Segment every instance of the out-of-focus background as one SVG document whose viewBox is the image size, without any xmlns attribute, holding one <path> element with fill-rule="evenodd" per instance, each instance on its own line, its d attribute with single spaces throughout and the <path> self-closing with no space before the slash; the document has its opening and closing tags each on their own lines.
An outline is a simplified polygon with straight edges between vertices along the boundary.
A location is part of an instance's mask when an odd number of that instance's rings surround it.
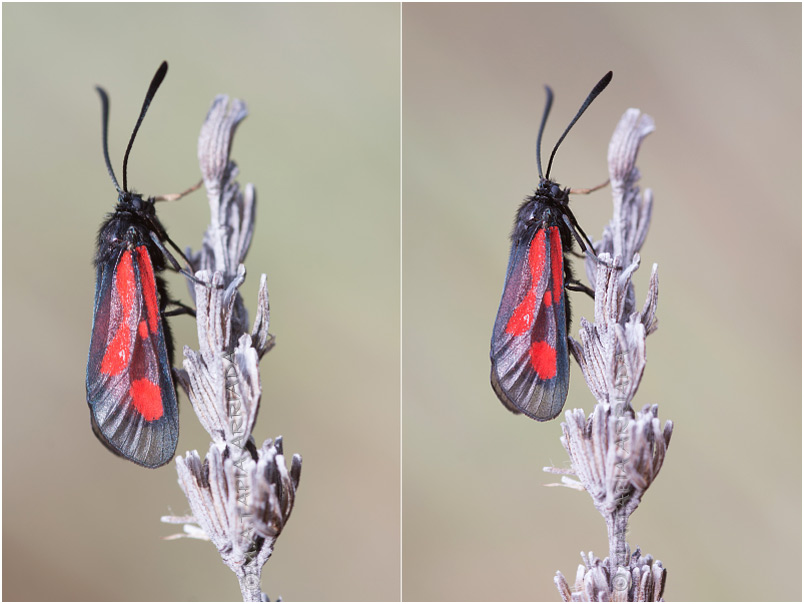
<svg viewBox="0 0 804 604">
<path fill-rule="evenodd" d="M 541 486 L 556 480 L 540 468 L 566 463 L 558 421 L 542 424 L 507 413 L 488 386 L 488 344 L 503 282 L 514 210 L 537 183 L 534 148 L 547 82 L 557 95 L 545 136 L 545 156 L 592 86 L 610 68 L 615 79 L 563 142 L 552 173 L 561 184 L 591 187 L 605 178 L 610 133 L 626 107 L 637 107 L 655 117 L 657 130 L 645 141 L 639 160 L 644 185 L 655 192 L 654 218 L 635 283 L 642 300 L 652 263 L 660 264 L 659 331 L 648 339 L 649 362 L 636 403 L 659 403 L 661 417 L 677 424 L 665 466 L 632 520 L 629 542 L 662 560 L 669 571 L 667 600 L 800 600 L 801 594 L 801 6 L 796 4 L 650 5 L 626 4 L 409 4 L 403 7 L 402 305 L 403 597 L 407 600 L 555 600 L 554 571 L 573 579 L 581 550 L 606 555 L 606 529 L 586 494 Z M 160 540 L 177 529 L 158 522 L 161 515 L 188 512 L 172 466 L 150 472 L 110 455 L 90 432 L 83 384 L 94 288 L 91 260 L 97 228 L 116 199 L 101 156 L 98 84 L 111 96 L 110 153 L 119 178 L 123 153 L 150 78 L 163 58 L 171 67 L 139 134 L 129 162 L 130 183 L 144 193 L 174 193 L 197 181 L 196 136 L 214 94 L 243 97 L 251 112 L 234 139 L 233 157 L 258 193 L 258 230 L 247 261 L 246 303 L 253 309 L 260 273 L 267 272 L 277 346 L 262 362 L 263 403 L 255 435 L 260 439 L 284 435 L 286 454 L 301 453 L 305 460 L 296 508 L 264 572 L 263 590 L 287 600 L 398 600 L 400 584 L 399 229 L 400 10 L 398 4 L 144 5 L 5 5 L 3 9 L 3 328 L 3 598 L 10 600 L 237 600 L 237 582 L 207 542 Z M 203 193 L 158 208 L 175 242 L 196 247 L 209 218 Z M 572 202 L 585 231 L 597 238 L 611 213 L 605 190 Z M 180 452 L 208 446 L 182 392 Z M 594 404 L 575 364 L 567 408 Z M 171 318 L 177 345 L 196 345 L 192 320 Z M 580 316 L 591 317 L 591 300 L 575 294 L 573 334 Z M 172 292 L 187 300 L 182 280 L 171 276 Z"/>
<path fill-rule="evenodd" d="M 660 559 L 669 570 L 667 600 L 801 600 L 801 6 L 794 4 L 516 4 L 405 4 L 403 12 L 403 595 L 408 600 L 558 600 L 552 577 L 558 569 L 573 582 L 582 550 L 608 554 L 604 522 L 585 493 L 543 487 L 558 478 L 542 473 L 542 466 L 567 464 L 558 421 L 542 424 L 507 412 L 488 385 L 488 347 L 508 260 L 510 230 L 517 204 L 538 185 L 534 147 L 545 96 L 543 84 L 551 84 L 556 97 L 545 135 L 545 157 L 594 84 L 611 68 L 614 80 L 572 130 L 557 154 L 553 174 L 562 185 L 588 188 L 607 178 L 607 144 L 619 117 L 630 106 L 654 116 L 657 130 L 644 142 L 639 160 L 643 186 L 655 190 L 655 213 L 635 283 L 641 306 L 653 262 L 660 264 L 659 330 L 648 339 L 648 365 L 635 404 L 659 404 L 660 417 L 676 423 L 665 467 L 631 520 L 629 542 Z M 573 210 L 589 236 L 598 238 L 611 214 L 610 191 L 573 198 Z M 574 361 L 567 408 L 592 409 L 593 400 Z M 577 335 L 578 317 L 592 318 L 592 301 L 573 294 L 573 334 Z"/>
<path fill-rule="evenodd" d="M 247 282 L 242 291 L 253 316 L 260 273 L 267 273 L 276 346 L 262 361 L 263 399 L 255 434 L 258 441 L 283 434 L 286 454 L 301 453 L 305 460 L 296 507 L 263 574 L 263 589 L 274 600 L 397 600 L 399 596 L 399 233 L 400 7 L 393 4 L 7 4 L 3 6 L 3 404 L 3 598 L 9 600 L 235 600 L 241 597 L 236 579 L 211 544 L 192 540 L 162 541 L 180 527 L 160 524 L 161 515 L 189 512 L 172 465 L 149 471 L 109 454 L 91 434 L 83 384 L 94 294 L 93 252 L 97 228 L 117 200 L 101 154 L 100 103 L 93 86 L 102 85 L 111 97 L 110 154 L 119 179 L 124 150 L 152 76 L 164 58 L 170 69 L 141 128 L 129 161 L 129 183 L 146 194 L 179 192 L 198 180 L 196 137 L 213 97 L 220 92 L 246 100 L 250 113 L 234 138 L 233 157 L 241 169 L 240 182 L 254 182 L 258 196 L 257 230 L 247 262 Z M 160 216 L 178 245 L 198 247 L 209 218 L 205 196 L 201 191 L 178 202 L 159 206 Z M 182 392 L 179 452 L 208 449 L 208 441 Z M 192 319 L 171 318 L 177 349 L 198 344 Z M 172 275 L 172 293 L 188 301 L 185 285 Z"/>
</svg>

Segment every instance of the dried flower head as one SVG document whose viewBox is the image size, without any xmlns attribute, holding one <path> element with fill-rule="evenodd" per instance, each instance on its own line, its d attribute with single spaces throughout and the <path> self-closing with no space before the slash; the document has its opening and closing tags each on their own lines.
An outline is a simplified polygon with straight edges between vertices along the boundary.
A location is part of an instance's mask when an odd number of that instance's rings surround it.
<svg viewBox="0 0 804 604">
<path fill-rule="evenodd" d="M 193 517 L 164 517 L 164 522 L 185 524 L 182 536 L 209 540 L 216 546 L 223 560 L 237 575 L 244 600 L 257 602 L 265 597 L 260 588 L 260 573 L 292 511 L 301 470 L 301 457 L 294 454 L 289 472 L 286 466 L 281 437 L 267 441 L 257 449 L 252 434 L 259 408 L 261 395 L 258 362 L 275 342 L 268 331 L 270 313 L 265 275 L 261 276 L 256 319 L 249 333 L 247 311 L 238 290 L 245 280 L 244 260 L 254 232 L 256 194 L 250 183 L 242 192 L 236 180 L 238 167 L 228 158 L 236 126 L 248 115 L 244 102 L 218 95 L 211 106 L 199 138 L 199 160 L 209 200 L 212 218 L 199 252 L 187 254 L 196 273 L 194 283 L 199 350 L 184 349 L 183 370 L 178 371 L 178 379 L 213 442 L 203 462 L 196 450 L 175 458 L 181 487 L 188 499 Z"/>
<path fill-rule="evenodd" d="M 563 600 L 567 602 L 590 602 L 611 601 L 634 602 L 663 601 L 663 595 L 667 573 L 660 561 L 654 561 L 651 555 L 643 557 L 638 547 L 630 558 L 628 568 L 622 568 L 612 577 L 607 559 L 602 561 L 591 552 L 587 555 L 582 553 L 584 564 L 579 565 L 574 586 L 571 588 L 563 574 L 559 570 L 554 580 Z"/>
<path fill-rule="evenodd" d="M 631 279 L 640 264 L 639 251 L 645 240 L 650 222 L 653 199 L 650 189 L 643 196 L 637 184 L 641 174 L 634 163 L 642 141 L 654 128 L 653 119 L 630 108 L 620 120 L 609 145 L 609 168 L 615 212 L 600 241 L 595 243 L 596 258 L 587 258 L 586 267 L 589 278 L 595 285 L 594 324 L 582 318 L 580 322 L 580 342 L 571 339 L 570 347 L 598 404 L 587 418 L 581 409 L 567 410 L 561 441 L 569 455 L 572 469 L 544 468 L 547 472 L 562 474 L 562 485 L 587 491 L 606 522 L 609 540 L 609 556 L 604 561 L 585 555 L 572 592 L 562 573 L 558 572 L 555 580 L 564 601 L 597 601 L 601 600 L 642 601 L 662 599 L 666 573 L 661 563 L 648 556 L 642 558 L 638 550 L 632 555 L 626 540 L 627 522 L 662 467 L 673 429 L 671 420 L 661 429 L 657 405 L 645 406 L 641 412 L 633 412 L 632 403 L 643 374 L 647 356 L 646 337 L 657 329 L 658 271 L 654 264 L 646 300 L 641 310 L 636 310 L 634 289 Z"/>
</svg>

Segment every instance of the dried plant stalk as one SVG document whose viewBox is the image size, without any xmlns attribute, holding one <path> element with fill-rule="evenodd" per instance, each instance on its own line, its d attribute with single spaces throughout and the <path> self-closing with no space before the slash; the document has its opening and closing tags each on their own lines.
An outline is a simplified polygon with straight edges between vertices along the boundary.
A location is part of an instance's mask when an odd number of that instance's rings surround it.
<svg viewBox="0 0 804 604">
<path fill-rule="evenodd" d="M 256 319 L 249 332 L 247 311 L 238 290 L 245 280 L 244 260 L 254 233 L 256 194 L 251 184 L 240 190 L 237 165 L 228 158 L 236 126 L 248 115 L 244 102 L 221 95 L 215 98 L 200 133 L 198 154 L 211 211 L 211 224 L 206 231 L 200 251 L 187 254 L 195 274 L 194 289 L 199 346 L 198 352 L 185 347 L 183 369 L 178 371 L 178 380 L 212 441 L 204 461 L 196 450 L 175 458 L 180 483 L 191 508 L 192 517 L 162 517 L 163 522 L 182 524 L 185 532 L 175 537 L 189 537 L 211 541 L 238 578 L 244 602 L 267 599 L 260 589 L 260 573 L 292 511 L 301 470 L 301 457 L 294 454 L 289 472 L 285 464 L 281 437 L 266 441 L 257 449 L 252 433 L 259 409 L 261 393 L 258 363 L 275 341 L 268 331 L 270 314 L 265 274 L 261 276 Z"/>
<path fill-rule="evenodd" d="M 639 251 L 648 232 L 653 200 L 651 190 L 641 193 L 637 184 L 640 174 L 635 164 L 641 142 L 654 128 L 653 119 L 630 108 L 621 119 L 610 142 L 608 161 L 614 204 L 614 216 L 594 248 L 599 259 L 587 258 L 586 268 L 590 281 L 595 284 L 595 323 L 580 319 L 580 342 L 571 339 L 570 348 L 581 368 L 589 388 L 598 402 L 588 419 L 581 409 L 567 410 L 561 441 L 568 453 L 575 480 L 568 477 L 569 471 L 556 468 L 544 468 L 548 472 L 562 475 L 562 485 L 589 492 L 606 522 L 609 540 L 609 557 L 602 561 L 591 554 L 582 554 L 584 564 L 579 567 L 573 590 L 559 570 L 555 582 L 564 601 L 660 601 L 663 595 L 667 573 L 661 562 L 648 555 L 643 557 L 638 548 L 632 555 L 626 540 L 628 520 L 661 468 L 673 429 L 671 420 L 661 428 L 656 404 L 634 413 L 632 403 L 644 371 L 646 360 L 646 337 L 657 329 L 658 267 L 653 266 L 647 298 L 641 310 L 636 310 L 634 289 L 631 278 L 640 265 Z"/>
</svg>

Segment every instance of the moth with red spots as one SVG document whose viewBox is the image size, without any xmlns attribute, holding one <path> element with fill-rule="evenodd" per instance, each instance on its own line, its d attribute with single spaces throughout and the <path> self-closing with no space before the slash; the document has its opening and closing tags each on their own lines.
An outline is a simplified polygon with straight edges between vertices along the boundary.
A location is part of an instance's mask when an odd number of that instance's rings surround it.
<svg viewBox="0 0 804 604">
<path fill-rule="evenodd" d="M 492 387 L 503 404 L 515 414 L 523 413 L 536 420 L 545 421 L 555 418 L 564 406 L 568 392 L 569 366 L 567 327 L 570 321 L 570 305 L 565 289 L 594 292 L 574 279 L 567 255 L 573 248 L 573 236 L 577 239 L 582 250 L 593 254 L 593 246 L 579 225 L 568 204 L 571 190 L 562 188 L 549 178 L 555 152 L 569 131 L 595 98 L 605 89 L 613 77 L 610 71 L 596 85 L 554 147 L 544 176 L 540 156 L 542 134 L 552 103 L 553 95 L 550 88 L 546 86 L 547 98 L 537 140 L 537 159 L 540 181 L 538 189 L 522 203 L 517 213 L 511 238 L 512 244 L 503 292 L 493 331 L 490 350 Z"/>
<path fill-rule="evenodd" d="M 127 161 L 133 142 L 151 101 L 167 72 L 167 63 L 163 62 L 153 78 L 125 153 L 123 164 L 123 187 L 119 185 L 110 163 L 107 138 L 109 105 L 107 93 L 98 86 L 102 107 L 103 151 L 107 169 L 118 193 L 118 201 L 114 212 L 109 215 L 99 230 L 95 259 L 96 285 L 93 322 L 86 377 L 87 402 L 90 408 L 92 428 L 99 440 L 114 453 L 145 467 L 154 468 L 165 464 L 173 457 L 178 441 L 178 405 L 172 376 L 173 356 L 173 340 L 165 316 L 182 312 L 192 313 L 192 309 L 169 300 L 165 283 L 159 275 L 166 267 L 166 259 L 179 271 L 178 263 L 163 246 L 166 241 L 181 254 L 156 216 L 154 202 L 161 199 L 175 199 L 185 194 L 145 198 L 127 188 Z M 168 303 L 177 305 L 179 310 L 165 311 Z"/>
</svg>

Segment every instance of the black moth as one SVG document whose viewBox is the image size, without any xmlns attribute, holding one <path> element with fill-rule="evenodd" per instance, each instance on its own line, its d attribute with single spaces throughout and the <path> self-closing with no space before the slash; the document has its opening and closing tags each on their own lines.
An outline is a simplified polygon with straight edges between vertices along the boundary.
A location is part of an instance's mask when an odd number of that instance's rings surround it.
<svg viewBox="0 0 804 604">
<path fill-rule="evenodd" d="M 86 377 L 87 402 L 90 408 L 92 428 L 99 440 L 111 451 L 140 465 L 152 468 L 166 464 L 174 455 L 178 440 L 178 407 L 172 372 L 174 350 L 172 338 L 165 316 L 193 310 L 169 299 L 165 282 L 160 276 L 168 259 L 175 270 L 182 270 L 162 242 L 167 242 L 183 256 L 178 248 L 170 239 L 156 215 L 154 202 L 161 199 L 177 199 L 197 187 L 177 195 L 147 198 L 127 188 L 127 162 L 134 140 L 152 99 L 167 73 L 167 63 L 163 62 L 152 79 L 124 156 L 122 189 L 118 183 L 110 163 L 107 140 L 109 105 L 107 93 L 97 86 L 102 105 L 103 151 L 107 169 L 118 193 L 117 206 L 100 227 L 95 258 L 96 282 L 93 322 Z M 166 312 L 167 303 L 177 304 L 178 310 Z"/>
<path fill-rule="evenodd" d="M 554 147 L 546 171 L 543 175 L 540 155 L 542 134 L 552 104 L 553 94 L 547 86 L 547 99 L 537 139 L 537 159 L 540 181 L 538 189 L 522 203 L 517 213 L 511 238 L 512 244 L 503 292 L 493 331 L 490 350 L 492 387 L 503 405 L 514 413 L 522 413 L 536 420 L 545 421 L 555 418 L 564 406 L 568 392 L 569 366 L 567 327 L 570 322 L 570 304 L 564 288 L 594 293 L 574 279 L 566 254 L 572 251 L 574 235 L 583 250 L 593 253 L 593 247 L 569 207 L 570 188 L 563 189 L 549 177 L 555 152 L 569 131 L 595 98 L 605 89 L 613 76 L 610 71 L 596 85 Z"/>
</svg>

